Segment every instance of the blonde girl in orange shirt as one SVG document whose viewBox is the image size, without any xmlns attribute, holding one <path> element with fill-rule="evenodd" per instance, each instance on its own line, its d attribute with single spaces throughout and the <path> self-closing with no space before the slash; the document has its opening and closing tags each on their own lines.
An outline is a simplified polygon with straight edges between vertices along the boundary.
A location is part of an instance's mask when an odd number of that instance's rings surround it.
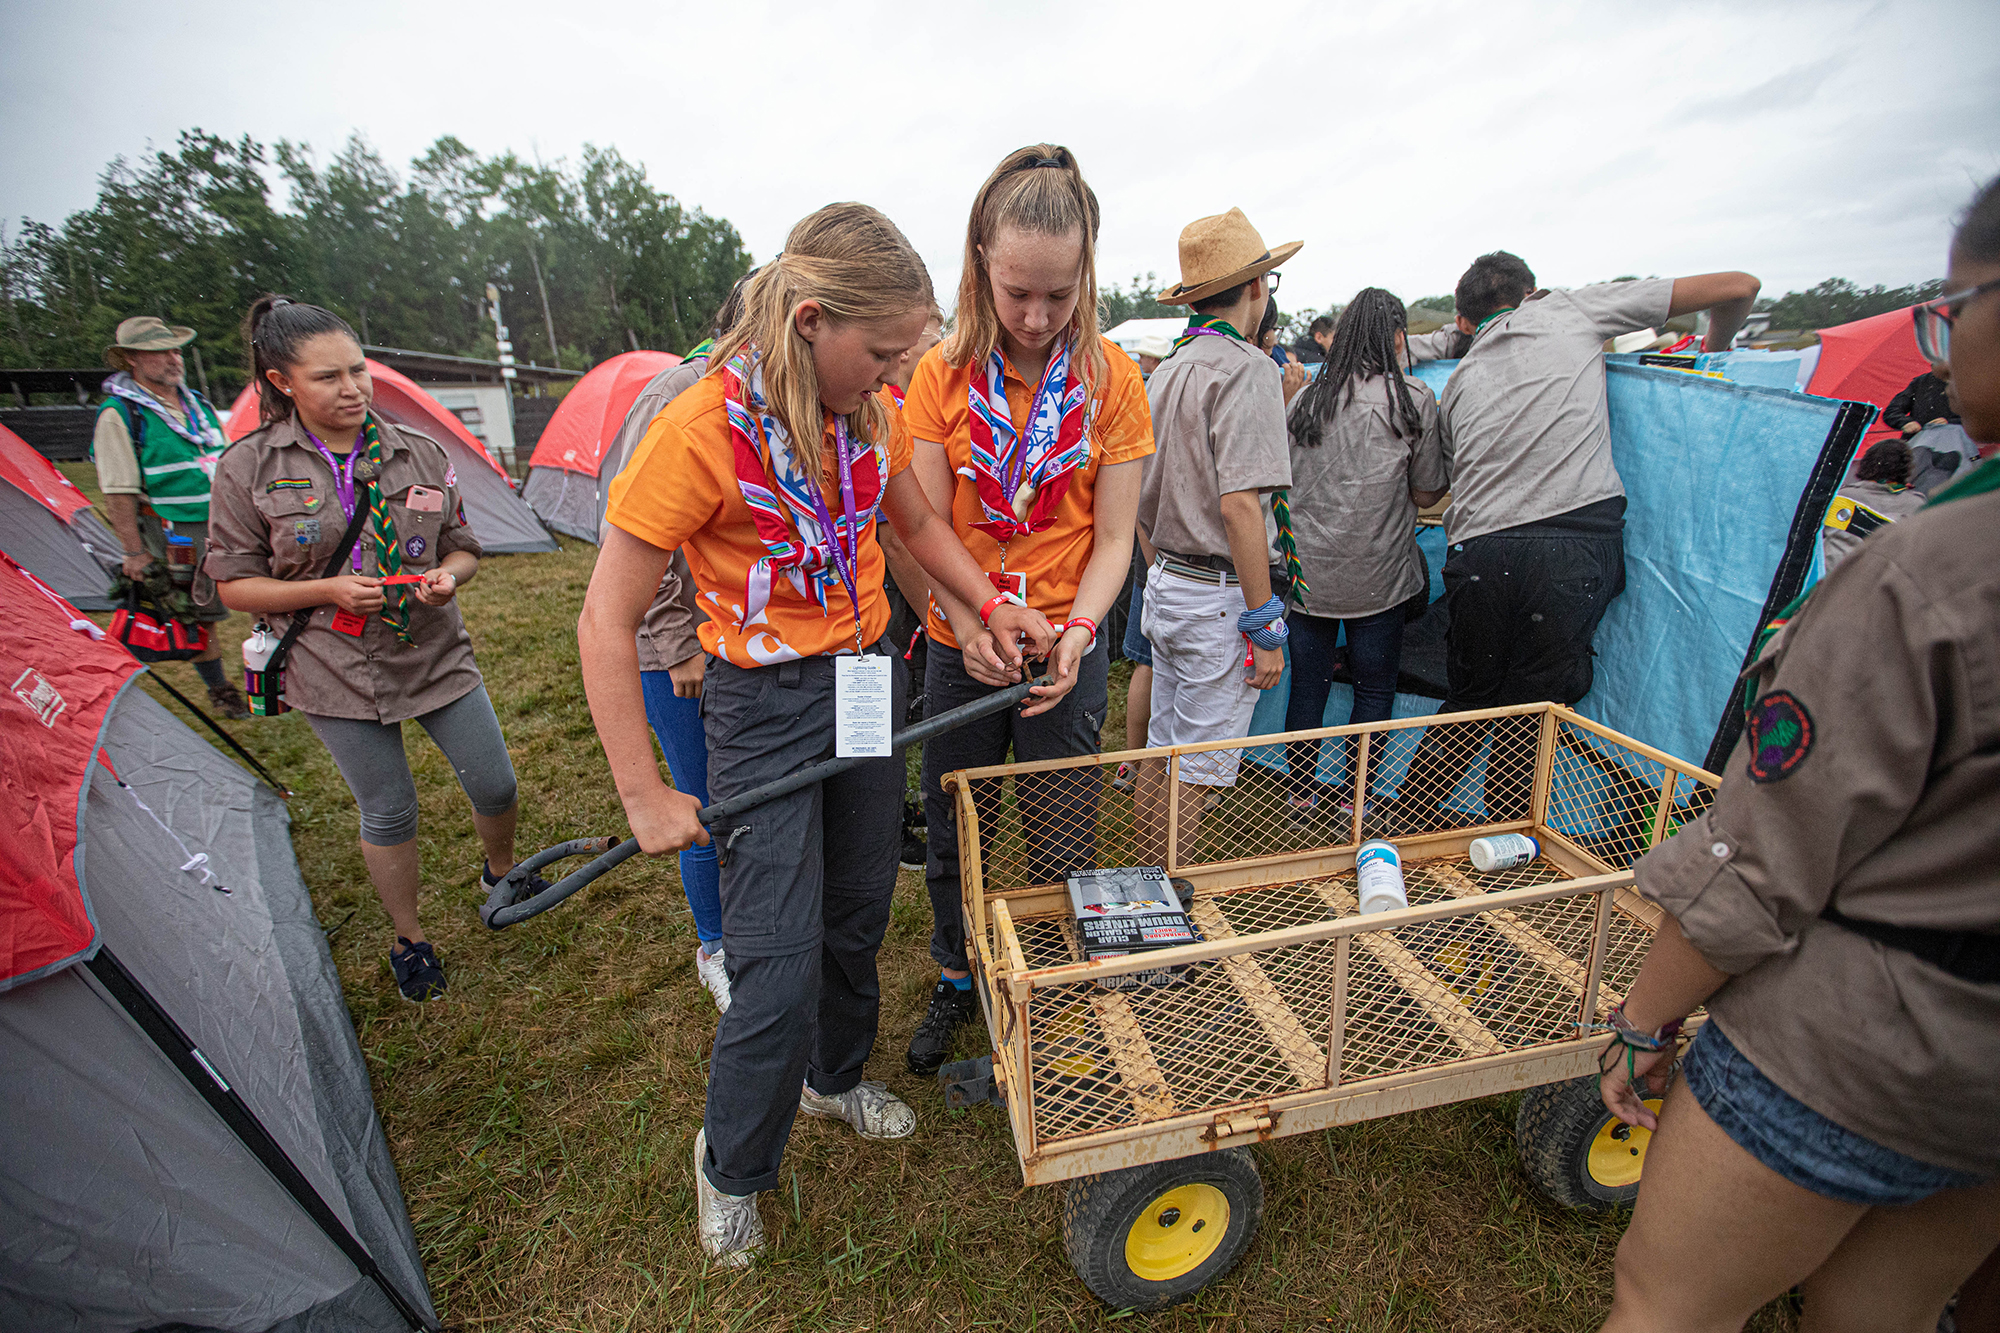
<svg viewBox="0 0 2000 1333">
<path fill-rule="evenodd" d="M 934 1073 L 948 1053 L 955 1030 L 975 1015 L 961 915 L 956 822 L 939 780 L 955 769 L 1003 762 L 1051 759 L 1098 752 L 1107 704 L 1108 645 L 1096 631 L 1121 591 L 1129 568 L 1143 458 L 1153 452 L 1151 417 L 1137 364 L 1098 334 L 1094 255 L 1099 229 L 1099 204 L 1068 149 L 1042 143 L 1009 154 L 980 188 L 969 219 L 955 333 L 920 362 L 904 402 L 904 417 L 916 442 L 916 473 L 997 589 L 1020 597 L 1064 630 L 1048 666 L 1053 682 L 1022 710 L 986 718 L 926 744 L 922 781 L 928 829 L 926 876 L 935 918 L 931 949 L 942 973 L 905 1059 L 913 1072 Z M 1095 864 L 1096 774 L 1081 769 L 1021 780 L 1022 813 L 1035 881 L 1058 880 L 1071 868 Z M 952 708 L 1015 678 L 995 657 L 973 601 L 948 590 L 934 590 L 924 696 L 931 714 Z"/>
<path fill-rule="evenodd" d="M 703 378 L 660 413 L 611 490 L 606 534 L 578 628 L 589 705 L 635 837 L 656 856 L 709 840 L 695 816 L 700 803 L 663 783 L 648 731 L 634 636 L 675 548 L 684 550 L 706 616 L 703 706 L 712 799 L 725 800 L 834 753 L 836 657 L 864 650 L 889 655 L 882 553 L 871 535 L 877 511 L 885 514 L 935 585 L 962 599 L 981 600 L 985 578 L 908 470 L 910 443 L 881 386 L 927 322 L 932 290 L 921 260 L 888 218 L 861 204 L 833 204 L 802 220 L 745 292 L 745 315 L 716 345 Z M 732 825 L 720 877 L 723 941 L 734 999 L 719 1021 L 695 1163 L 699 1240 L 714 1261 L 740 1267 L 764 1244 L 754 1194 L 778 1186 L 784 1147 L 797 1112 L 846 1120 L 869 1139 L 901 1139 L 915 1130 L 911 1108 L 861 1074 L 875 1037 L 880 991 L 875 961 L 888 918 L 900 844 L 903 758 L 896 753 L 754 809 Z M 1038 614 L 988 597 L 983 607 L 998 669 L 1050 648 L 1055 633 Z"/>
</svg>

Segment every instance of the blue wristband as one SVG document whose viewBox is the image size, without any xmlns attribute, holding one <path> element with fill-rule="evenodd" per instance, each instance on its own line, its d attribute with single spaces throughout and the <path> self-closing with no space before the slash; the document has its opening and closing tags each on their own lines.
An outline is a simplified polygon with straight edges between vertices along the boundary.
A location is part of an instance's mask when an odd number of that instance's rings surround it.
<svg viewBox="0 0 2000 1333">
<path fill-rule="evenodd" d="M 1250 634 L 1274 623 L 1282 623 L 1286 604 L 1274 594 L 1262 605 L 1239 614 L 1238 628 L 1241 633 Z"/>
<path fill-rule="evenodd" d="M 1288 624 L 1281 619 L 1259 629 L 1248 631 L 1247 636 L 1255 647 L 1267 650 L 1277 650 L 1282 648 L 1289 636 Z"/>
</svg>

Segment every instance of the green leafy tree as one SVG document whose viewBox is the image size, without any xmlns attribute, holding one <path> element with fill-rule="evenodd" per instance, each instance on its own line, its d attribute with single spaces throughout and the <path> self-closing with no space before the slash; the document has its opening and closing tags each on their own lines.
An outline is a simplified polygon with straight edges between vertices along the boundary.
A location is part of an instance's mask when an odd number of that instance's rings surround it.
<svg viewBox="0 0 2000 1333">
<path fill-rule="evenodd" d="M 1130 319 L 1172 318 L 1185 321 L 1191 313 L 1188 306 L 1163 304 L 1154 299 L 1163 286 L 1156 273 L 1148 272 L 1142 276 L 1135 274 L 1127 285 L 1115 284 L 1101 285 L 1099 289 L 1100 328 L 1108 330 Z"/>
<path fill-rule="evenodd" d="M 1943 291 L 1942 279 L 1893 288 L 1877 285 L 1865 289 L 1845 278 L 1830 278 L 1803 292 L 1789 292 L 1769 304 L 1773 329 L 1817 330 L 1897 310 L 1935 298 Z"/>
</svg>

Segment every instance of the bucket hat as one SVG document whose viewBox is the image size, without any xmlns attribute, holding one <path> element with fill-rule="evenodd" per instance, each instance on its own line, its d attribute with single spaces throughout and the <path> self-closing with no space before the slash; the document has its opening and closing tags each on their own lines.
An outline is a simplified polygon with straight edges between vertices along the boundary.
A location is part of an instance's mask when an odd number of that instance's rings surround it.
<svg viewBox="0 0 2000 1333">
<path fill-rule="evenodd" d="M 117 351 L 165 351 L 177 349 L 196 339 L 196 330 L 185 326 L 170 326 L 156 316 L 137 316 L 122 321 L 117 328 L 114 341 L 106 350 L 106 356 L 115 362 Z"/>
<path fill-rule="evenodd" d="M 1181 282 L 1157 294 L 1154 300 L 1169 304 L 1186 304 L 1211 296 L 1275 269 L 1302 248 L 1303 241 L 1290 241 L 1274 249 L 1268 246 L 1240 209 L 1232 207 L 1227 213 L 1197 219 L 1182 230 L 1179 240 Z"/>
</svg>

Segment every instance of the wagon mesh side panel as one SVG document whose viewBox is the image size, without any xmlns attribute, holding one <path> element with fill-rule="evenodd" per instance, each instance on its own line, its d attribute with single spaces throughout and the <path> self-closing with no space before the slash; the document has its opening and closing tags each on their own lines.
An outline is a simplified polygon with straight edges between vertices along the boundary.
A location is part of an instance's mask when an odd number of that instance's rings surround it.
<svg viewBox="0 0 2000 1333">
<path fill-rule="evenodd" d="M 1071 869 L 1162 863 L 1203 883 L 1189 904 L 1193 925 L 1211 943 L 1240 938 L 1247 947 L 1225 958 L 1181 965 L 1171 982 L 1105 991 L 1093 981 L 1034 987 L 1028 1007 L 1027 1045 L 1037 1146 L 1326 1089 L 1340 942 L 1330 939 L 1258 947 L 1255 936 L 1352 916 L 1358 908 L 1354 870 L 1329 873 L 1311 855 L 1353 846 L 1357 836 L 1407 838 L 1535 818 L 1537 781 L 1544 782 L 1548 826 L 1620 869 L 1707 805 L 1703 783 L 1544 708 L 1516 714 L 1402 726 L 1134 760 L 1128 782 L 1114 783 L 1117 762 L 1090 760 L 968 779 L 967 799 L 976 810 L 983 896 L 1058 887 Z M 1587 892 L 1506 909 L 1493 909 L 1349 936 L 1337 1079 L 1342 1084 L 1538 1048 L 1575 1038 L 1595 941 L 1598 895 Z M 1459 841 L 1405 849 L 1404 882 L 1413 907 L 1560 883 L 1576 873 L 1549 859 L 1486 875 L 1475 871 Z M 1014 898 L 1014 939 L 1030 972 L 1082 961 L 1073 921 L 1044 892 Z M 1623 997 L 1651 940 L 1647 926 L 1622 911 L 1612 911 L 1599 991 L 1598 1014 Z M 1363 817 L 1338 809 L 1363 754 L 1369 779 Z M 988 912 L 990 955 L 1002 969 L 1009 954 Z M 1169 809 L 1180 807 L 1173 860 L 1167 856 Z M 1258 862 L 1298 856 L 1294 870 Z M 1545 725 L 1555 744 L 1540 754 Z"/>
</svg>

